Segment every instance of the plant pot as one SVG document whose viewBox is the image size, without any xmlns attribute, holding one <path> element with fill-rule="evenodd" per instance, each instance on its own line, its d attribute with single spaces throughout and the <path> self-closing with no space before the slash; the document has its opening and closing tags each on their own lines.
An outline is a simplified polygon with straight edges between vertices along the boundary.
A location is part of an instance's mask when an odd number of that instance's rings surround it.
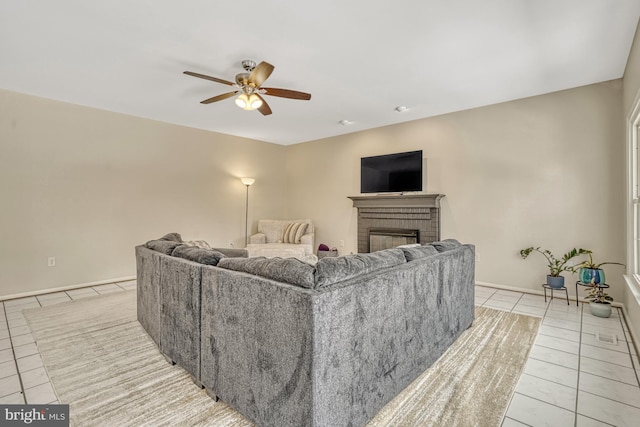
<svg viewBox="0 0 640 427">
<path fill-rule="evenodd" d="M 601 303 L 591 302 L 589 304 L 591 314 L 597 317 L 606 318 L 610 317 L 612 310 L 610 302 Z"/>
<path fill-rule="evenodd" d="M 580 282 L 587 284 L 592 282 L 596 284 L 606 284 L 605 274 L 602 269 L 582 268 L 579 271 L 579 278 Z"/>
<path fill-rule="evenodd" d="M 564 277 L 562 276 L 555 276 L 547 275 L 547 285 L 555 289 L 560 289 L 564 287 Z"/>
</svg>

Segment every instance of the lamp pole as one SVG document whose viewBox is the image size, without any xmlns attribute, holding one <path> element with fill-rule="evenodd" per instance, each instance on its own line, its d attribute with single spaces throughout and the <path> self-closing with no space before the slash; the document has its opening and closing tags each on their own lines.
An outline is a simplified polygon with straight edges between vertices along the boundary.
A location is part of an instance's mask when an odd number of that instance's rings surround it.
<svg viewBox="0 0 640 427">
<path fill-rule="evenodd" d="M 249 187 L 255 182 L 255 178 L 241 178 L 241 182 L 246 186 L 246 191 L 245 214 L 245 247 L 249 244 L 248 238 L 248 209 L 249 191 Z"/>
</svg>

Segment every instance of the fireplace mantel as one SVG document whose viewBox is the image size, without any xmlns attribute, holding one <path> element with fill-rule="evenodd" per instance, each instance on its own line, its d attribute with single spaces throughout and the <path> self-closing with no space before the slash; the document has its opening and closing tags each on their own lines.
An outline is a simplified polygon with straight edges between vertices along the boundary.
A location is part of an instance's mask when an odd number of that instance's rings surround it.
<svg viewBox="0 0 640 427">
<path fill-rule="evenodd" d="M 440 199 L 446 195 L 440 194 L 423 194 L 397 195 L 386 194 L 384 195 L 362 196 L 348 196 L 353 202 L 353 206 L 358 209 L 358 252 L 362 253 L 370 251 L 369 231 L 376 228 L 394 229 L 419 230 L 419 243 L 424 244 L 440 239 Z"/>
<path fill-rule="evenodd" d="M 357 208 L 370 207 L 385 207 L 408 208 L 418 207 L 425 208 L 440 208 L 440 199 L 446 195 L 442 194 L 412 194 L 410 195 L 386 195 L 364 196 L 349 196 L 347 197 L 353 201 L 353 206 Z"/>
</svg>

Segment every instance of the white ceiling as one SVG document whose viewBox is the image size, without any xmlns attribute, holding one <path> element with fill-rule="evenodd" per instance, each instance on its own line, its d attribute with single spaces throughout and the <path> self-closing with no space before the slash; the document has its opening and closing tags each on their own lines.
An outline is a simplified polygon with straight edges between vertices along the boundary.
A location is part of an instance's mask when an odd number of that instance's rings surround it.
<svg viewBox="0 0 640 427">
<path fill-rule="evenodd" d="M 287 145 L 442 114 L 619 78 L 623 74 L 640 13 L 640 0 L 413 0 L 373 1 L 325 0 L 312 2 L 301 0 L 224 1 L 198 0 L 55 0 L 1 1 L 0 6 L 0 88 L 156 120 Z M 268 116 L 236 107 L 232 98 L 205 106 L 199 101 L 229 91 L 229 86 L 184 75 L 185 69 L 233 81 L 243 59 L 265 60 L 276 68 L 264 85 L 312 93 L 310 102 L 265 96 L 274 113 Z M 393 111 L 400 104 L 409 107 L 403 114 Z M 339 125 L 342 119 L 353 121 L 352 125 Z"/>
</svg>

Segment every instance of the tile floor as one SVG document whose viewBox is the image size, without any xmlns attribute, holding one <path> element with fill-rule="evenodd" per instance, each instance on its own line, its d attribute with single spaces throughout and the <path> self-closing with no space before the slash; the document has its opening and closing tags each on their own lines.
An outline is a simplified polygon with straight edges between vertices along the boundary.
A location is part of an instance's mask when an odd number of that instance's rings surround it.
<svg viewBox="0 0 640 427">
<path fill-rule="evenodd" d="M 543 296 L 476 286 L 476 305 L 543 318 L 541 327 L 503 421 L 501 427 L 528 426 L 640 426 L 640 363 L 626 326 L 619 311 L 615 308 L 611 318 L 603 319 L 592 316 L 587 306 L 556 298 L 545 303 Z M 42 404 L 57 403 L 57 399 L 45 371 L 37 348 L 22 313 L 23 309 L 48 305 L 105 293 L 135 289 L 135 280 L 5 301 L 0 304 L 0 314 L 5 320 L 0 320 L 0 403 L 20 403 Z"/>
<path fill-rule="evenodd" d="M 539 317 L 543 319 L 539 332 L 502 423 L 502 427 L 529 426 L 640 426 L 640 363 L 620 310 L 614 308 L 611 318 L 603 319 L 591 315 L 587 305 L 576 306 L 576 302 L 558 298 L 545 302 L 543 296 L 476 286 L 476 305 Z"/>
</svg>

